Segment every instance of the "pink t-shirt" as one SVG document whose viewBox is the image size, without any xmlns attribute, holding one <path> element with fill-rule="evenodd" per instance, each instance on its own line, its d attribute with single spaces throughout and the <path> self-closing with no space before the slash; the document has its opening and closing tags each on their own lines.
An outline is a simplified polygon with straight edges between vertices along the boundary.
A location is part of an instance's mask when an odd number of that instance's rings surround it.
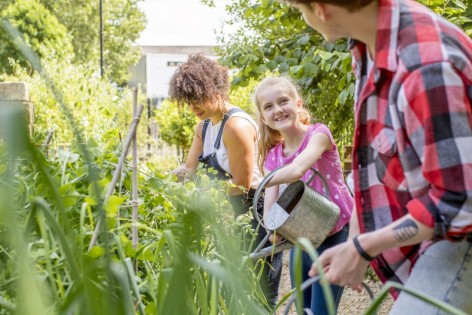
<svg viewBox="0 0 472 315">
<path fill-rule="evenodd" d="M 313 168 L 319 171 L 324 177 L 327 182 L 329 190 L 329 195 L 331 200 L 340 207 L 340 216 L 338 221 L 329 235 L 339 232 L 345 224 L 349 222 L 351 215 L 354 203 L 353 199 L 345 182 L 342 170 L 340 158 L 338 151 L 331 133 L 327 126 L 319 123 L 313 125 L 310 125 L 302 144 L 291 156 L 285 157 L 283 153 L 283 142 L 278 144 L 268 152 L 264 165 L 267 170 L 271 171 L 281 166 L 289 164 L 305 149 L 312 135 L 318 133 L 323 133 L 327 135 L 334 147 L 332 150 L 324 151 L 318 161 L 313 164 Z M 322 181 L 317 175 L 310 184 L 314 190 L 324 195 L 325 191 Z M 302 178 L 305 182 L 309 179 L 313 172 L 308 170 Z"/>
</svg>

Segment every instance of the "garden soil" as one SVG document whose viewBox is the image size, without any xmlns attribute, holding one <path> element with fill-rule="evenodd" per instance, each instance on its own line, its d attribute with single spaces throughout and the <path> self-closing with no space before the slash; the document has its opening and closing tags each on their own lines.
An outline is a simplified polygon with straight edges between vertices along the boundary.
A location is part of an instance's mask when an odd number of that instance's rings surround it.
<svg viewBox="0 0 472 315">
<path fill-rule="evenodd" d="M 360 293 L 347 288 L 344 291 L 342 299 L 338 309 L 338 315 L 360 315 L 365 313 L 365 311 L 370 304 L 370 299 L 365 289 Z M 291 290 L 289 275 L 289 263 L 288 265 L 289 257 L 288 252 L 284 252 L 284 264 L 282 272 L 282 276 L 280 285 L 279 296 L 283 296 Z M 377 312 L 377 315 L 387 315 L 391 308 L 393 301 L 389 295 L 388 299 L 383 302 L 380 308 Z M 381 288 L 381 283 L 373 281 L 369 279 L 365 279 L 364 281 L 372 290 L 375 297 Z M 283 315 L 285 310 L 286 306 L 285 304 L 279 308 L 277 315 Z M 291 315 L 296 315 L 295 306 L 292 306 L 288 314 Z"/>
</svg>

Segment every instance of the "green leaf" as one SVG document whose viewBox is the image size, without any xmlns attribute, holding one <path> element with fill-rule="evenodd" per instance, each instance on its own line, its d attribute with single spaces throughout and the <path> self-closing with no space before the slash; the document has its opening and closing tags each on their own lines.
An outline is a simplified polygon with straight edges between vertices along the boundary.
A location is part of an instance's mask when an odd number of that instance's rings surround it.
<svg viewBox="0 0 472 315">
<path fill-rule="evenodd" d="M 85 202 L 90 205 L 93 206 L 98 205 L 98 202 L 96 198 L 90 197 L 89 198 L 88 196 L 84 198 Z"/>
<path fill-rule="evenodd" d="M 467 5 L 463 2 L 459 0 L 452 0 L 453 3 L 458 7 L 464 10 L 468 9 L 467 8 Z"/>
<path fill-rule="evenodd" d="M 346 102 L 347 98 L 349 94 L 348 91 L 344 90 L 340 93 L 340 94 L 338 98 L 339 100 L 339 104 L 344 105 Z"/>
<path fill-rule="evenodd" d="M 288 58 L 287 61 L 288 64 L 292 66 L 297 65 L 298 63 L 298 59 L 296 58 Z"/>
<path fill-rule="evenodd" d="M 327 60 L 333 57 L 334 55 L 334 54 L 329 52 L 318 50 L 317 53 L 323 60 Z"/>
<path fill-rule="evenodd" d="M 291 73 L 296 74 L 298 74 L 302 69 L 303 71 L 303 66 L 301 65 L 297 65 L 290 68 Z"/>
<path fill-rule="evenodd" d="M 279 55 L 275 57 L 274 60 L 276 63 L 281 64 L 285 62 L 286 58 L 283 56 Z"/>
<path fill-rule="evenodd" d="M 289 65 L 286 63 L 282 63 L 281 65 L 280 63 L 278 68 L 281 73 L 285 73 L 288 72 L 289 68 Z"/>
<path fill-rule="evenodd" d="M 242 55 L 238 60 L 239 63 L 243 65 L 246 64 L 249 58 L 249 56 L 247 55 Z"/>
<path fill-rule="evenodd" d="M 268 69 L 272 71 L 276 69 L 277 67 L 277 63 L 273 60 L 271 60 L 267 62 L 266 65 Z"/>
<path fill-rule="evenodd" d="M 79 199 L 80 195 L 75 189 L 71 182 L 60 187 L 59 190 L 60 193 L 63 197 L 64 206 L 66 207 L 70 207 L 74 205 L 77 201 Z"/>
<path fill-rule="evenodd" d="M 233 76 L 232 84 L 235 85 L 239 85 L 241 82 L 241 78 L 239 76 L 235 76 L 234 78 Z"/>
<path fill-rule="evenodd" d="M 297 44 L 302 45 L 306 45 L 309 41 L 311 37 L 310 34 L 306 34 L 304 35 L 297 40 Z"/>
<path fill-rule="evenodd" d="M 304 64 L 304 73 L 307 75 L 316 75 L 319 69 L 319 67 L 313 63 L 312 62 L 308 62 Z"/>
<path fill-rule="evenodd" d="M 94 246 L 88 251 L 87 255 L 92 258 L 96 258 L 101 257 L 104 255 L 105 251 L 103 247 L 99 246 Z"/>
<path fill-rule="evenodd" d="M 343 72 L 347 72 L 351 70 L 351 58 L 345 58 L 342 60 L 342 64 L 341 68 Z"/>
<path fill-rule="evenodd" d="M 122 203 L 124 202 L 125 198 L 112 195 L 104 206 L 104 208 L 106 212 L 108 217 L 115 217 L 118 213 L 118 211 Z"/>
<path fill-rule="evenodd" d="M 256 73 L 261 74 L 266 72 L 267 71 L 267 67 L 263 64 L 260 65 L 255 68 Z"/>
</svg>

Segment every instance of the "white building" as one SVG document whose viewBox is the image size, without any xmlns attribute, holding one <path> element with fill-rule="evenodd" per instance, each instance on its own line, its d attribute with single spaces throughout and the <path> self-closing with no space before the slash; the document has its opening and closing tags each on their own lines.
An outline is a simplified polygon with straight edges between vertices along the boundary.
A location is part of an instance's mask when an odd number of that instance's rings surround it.
<svg viewBox="0 0 472 315">
<path fill-rule="evenodd" d="M 139 86 L 142 92 L 146 94 L 151 103 L 156 106 L 160 104 L 168 95 L 169 82 L 178 65 L 186 61 L 189 54 L 202 53 L 211 58 L 216 58 L 213 51 L 216 46 L 141 46 L 142 57 L 136 66 L 132 70 L 132 77 L 129 83 L 130 86 Z"/>
</svg>

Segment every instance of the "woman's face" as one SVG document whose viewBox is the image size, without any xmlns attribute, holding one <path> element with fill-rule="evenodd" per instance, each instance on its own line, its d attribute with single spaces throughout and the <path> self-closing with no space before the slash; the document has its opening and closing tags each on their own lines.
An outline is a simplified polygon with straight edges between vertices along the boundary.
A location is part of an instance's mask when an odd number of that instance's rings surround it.
<svg viewBox="0 0 472 315">
<path fill-rule="evenodd" d="M 223 113 L 218 101 L 205 100 L 204 102 L 200 103 L 194 102 L 196 103 L 190 103 L 189 106 L 192 112 L 201 120 L 210 119 L 216 117 L 222 118 L 221 117 Z"/>
<path fill-rule="evenodd" d="M 281 84 L 277 84 L 266 88 L 259 92 L 257 98 L 263 122 L 272 129 L 281 131 L 285 129 L 289 128 L 298 123 L 298 111 L 302 106 L 302 100 L 297 96 L 293 95 L 293 91 Z"/>
</svg>

